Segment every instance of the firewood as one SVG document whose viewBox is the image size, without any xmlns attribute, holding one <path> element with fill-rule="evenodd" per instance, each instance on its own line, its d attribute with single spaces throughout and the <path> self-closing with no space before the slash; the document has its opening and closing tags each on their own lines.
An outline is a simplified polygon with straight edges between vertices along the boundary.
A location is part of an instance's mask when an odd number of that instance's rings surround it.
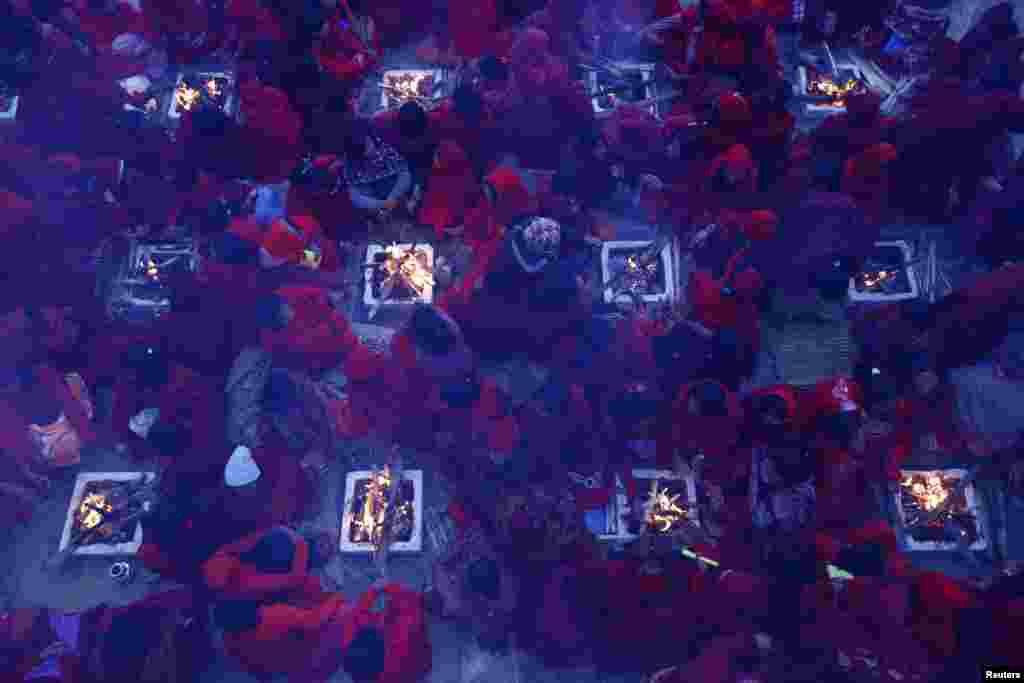
<svg viewBox="0 0 1024 683">
<path fill-rule="evenodd" d="M 101 529 L 108 528 L 112 534 L 120 532 L 125 527 L 130 524 L 134 524 L 146 514 L 140 509 L 116 521 L 102 524 L 92 529 L 80 531 L 71 538 L 66 548 L 48 559 L 45 564 L 45 569 L 61 571 L 65 564 L 78 548 L 93 540 L 95 536 L 99 534 Z"/>
</svg>

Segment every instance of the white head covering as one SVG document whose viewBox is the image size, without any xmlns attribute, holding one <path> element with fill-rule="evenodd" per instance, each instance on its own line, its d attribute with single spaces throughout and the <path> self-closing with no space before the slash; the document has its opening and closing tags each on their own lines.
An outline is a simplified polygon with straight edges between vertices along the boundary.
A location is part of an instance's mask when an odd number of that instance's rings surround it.
<svg viewBox="0 0 1024 683">
<path fill-rule="evenodd" d="M 237 446 L 233 452 L 225 468 L 225 482 L 228 487 L 236 488 L 248 485 L 258 480 L 261 475 L 261 470 L 253 458 L 250 449 L 244 446 Z"/>
</svg>

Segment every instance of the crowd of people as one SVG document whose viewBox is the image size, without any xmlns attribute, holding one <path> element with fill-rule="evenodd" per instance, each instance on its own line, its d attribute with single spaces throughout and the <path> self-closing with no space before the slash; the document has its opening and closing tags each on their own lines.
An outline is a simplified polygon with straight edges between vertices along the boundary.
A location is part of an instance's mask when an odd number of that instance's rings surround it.
<svg viewBox="0 0 1024 683">
<path fill-rule="evenodd" d="M 968 582 L 912 567 L 873 495 L 900 480 L 900 465 L 921 451 L 969 456 L 1017 499 L 1024 479 L 1016 433 L 994 434 L 960 417 L 949 372 L 977 363 L 999 348 L 1024 304 L 1019 225 L 1023 167 L 1005 154 L 1007 135 L 1024 129 L 1024 46 L 1008 4 L 998 5 L 960 42 L 942 38 L 930 47 L 929 77 L 902 117 L 886 116 L 877 93 L 858 92 L 816 128 L 799 132 L 789 68 L 801 34 L 841 41 L 883 27 L 881 2 L 836 7 L 764 2 L 462 2 L 214 0 L 3 0 L 0 102 L 17 114 L 0 128 L 0 229 L 4 235 L 0 496 L 10 502 L 4 524 L 23 524 L 61 478 L 107 448 L 160 468 L 158 503 L 145 521 L 141 563 L 185 587 L 126 606 L 77 613 L 18 608 L 0 614 L 0 646 L 22 681 L 196 681 L 217 648 L 260 680 L 326 681 L 341 669 L 359 683 L 414 683 L 432 669 L 428 619 L 452 619 L 488 650 L 528 649 L 552 667 L 594 662 L 604 670 L 643 672 L 659 682 L 970 680 L 979 664 L 1023 667 L 1014 636 L 1024 614 L 1024 587 L 1009 565 L 987 580 Z M 318 511 L 317 477 L 351 441 L 363 438 L 416 453 L 452 485 L 455 541 L 437 553 L 428 592 L 384 581 L 353 602 L 319 571 L 333 561 L 339 531 L 297 532 Z M 965 254 L 978 254 L 988 272 L 933 304 L 914 302 L 876 306 L 853 321 L 861 351 L 854 373 L 807 386 L 748 387 L 761 353 L 761 321 L 797 300 L 838 301 L 888 221 L 939 222 Z M 431 304 L 418 304 L 385 348 L 360 338 L 341 310 L 347 249 L 398 217 L 419 224 L 472 254 L 468 269 Z M 690 247 L 696 267 L 685 286 L 686 309 L 661 317 L 638 305 L 616 318 L 596 306 L 590 257 L 611 232 L 609 215 L 624 207 Z M 174 278 L 171 312 L 146 326 L 112 320 L 95 294 L 96 254 L 114 236 L 158 237 L 170 226 L 194 236 L 204 257 L 195 276 Z M 622 487 L 636 496 L 636 466 L 671 470 L 699 481 L 702 525 L 683 524 L 670 537 L 647 530 L 620 552 L 600 543 L 590 521 Z M 435 107 L 414 99 L 365 119 L 356 111 L 364 85 L 392 49 L 410 44 L 421 62 L 459 71 L 459 86 Z M 669 102 L 622 103 L 598 116 L 579 77 L 611 43 L 663 66 L 677 97 Z M 204 101 L 167 123 L 159 83 L 210 64 L 232 66 L 238 114 Z M 527 359 L 545 379 L 524 403 L 483 367 L 510 357 Z M 1009 360 L 1000 378 L 1019 381 Z"/>
</svg>

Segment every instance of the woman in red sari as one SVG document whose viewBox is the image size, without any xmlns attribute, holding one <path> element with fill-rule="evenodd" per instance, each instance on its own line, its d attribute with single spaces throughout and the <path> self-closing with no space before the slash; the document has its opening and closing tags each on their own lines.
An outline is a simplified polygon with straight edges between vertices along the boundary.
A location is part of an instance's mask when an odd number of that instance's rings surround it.
<svg viewBox="0 0 1024 683">
<path fill-rule="evenodd" d="M 459 234 L 465 223 L 472 207 L 476 205 L 479 199 L 480 191 L 473 164 L 463 149 L 455 141 L 445 140 L 440 145 L 437 151 L 424 196 L 418 215 L 419 222 L 434 227 L 438 239 L 442 239 L 447 234 Z"/>
</svg>

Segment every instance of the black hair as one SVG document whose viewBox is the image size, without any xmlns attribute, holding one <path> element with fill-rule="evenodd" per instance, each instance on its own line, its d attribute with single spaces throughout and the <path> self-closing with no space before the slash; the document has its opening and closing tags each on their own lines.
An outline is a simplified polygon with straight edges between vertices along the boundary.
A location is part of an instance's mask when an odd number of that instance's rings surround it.
<svg viewBox="0 0 1024 683">
<path fill-rule="evenodd" d="M 413 101 L 407 101 L 398 108 L 397 121 L 397 126 L 400 133 L 403 138 L 419 138 L 426 134 L 429 122 L 425 109 L 418 103 Z"/>
<path fill-rule="evenodd" d="M 354 161 L 360 161 L 366 158 L 366 145 L 367 139 L 371 137 L 372 133 L 370 124 L 363 119 L 353 117 L 348 119 L 342 142 L 344 156 L 349 160 Z"/>
<path fill-rule="evenodd" d="M 579 177 L 576 173 L 560 172 L 554 176 L 552 183 L 552 190 L 555 194 L 573 196 L 575 197 L 580 195 L 580 184 Z"/>
<path fill-rule="evenodd" d="M 226 632 L 237 633 L 254 628 L 260 624 L 260 604 L 255 601 L 232 600 L 217 603 L 213 608 L 215 622 Z"/>
<path fill-rule="evenodd" d="M 210 244 L 214 257 L 223 263 L 235 265 L 253 265 L 258 262 L 259 254 L 257 245 L 232 232 L 226 231 L 215 236 Z"/>
<path fill-rule="evenodd" d="M 386 652 L 386 643 L 382 634 L 379 629 L 372 627 L 363 627 L 357 633 L 346 649 L 343 659 L 343 669 L 357 683 L 368 683 L 377 679 L 384 669 Z"/>
<path fill-rule="evenodd" d="M 814 423 L 813 428 L 814 432 L 837 442 L 845 447 L 851 442 L 855 435 L 860 421 L 860 415 L 855 411 L 845 411 L 818 418 Z"/>
<path fill-rule="evenodd" d="M 716 171 L 711 179 L 710 188 L 712 192 L 719 193 L 727 193 L 736 191 L 739 187 L 742 181 L 742 177 L 733 177 L 729 165 L 723 164 Z"/>
<path fill-rule="evenodd" d="M 263 395 L 263 405 L 269 411 L 278 415 L 286 414 L 295 403 L 298 397 L 299 390 L 295 382 L 285 370 L 276 369 L 271 371 Z"/>
<path fill-rule="evenodd" d="M 789 410 L 789 406 L 783 397 L 773 394 L 753 396 L 750 403 L 753 411 L 759 422 L 762 422 L 764 417 L 772 418 L 774 420 L 783 423 L 790 419 Z"/>
<path fill-rule="evenodd" d="M 478 377 L 471 373 L 443 384 L 440 389 L 440 398 L 451 407 L 460 408 L 468 407 L 480 397 L 481 385 Z"/>
<path fill-rule="evenodd" d="M 879 544 L 861 544 L 843 548 L 840 552 L 835 564 L 840 568 L 856 576 L 881 576 L 885 574 L 887 550 Z"/>
<path fill-rule="evenodd" d="M 651 391 L 631 392 L 626 391 L 614 398 L 609 404 L 609 412 L 612 417 L 623 421 L 630 422 L 649 419 L 654 417 L 658 414 L 661 404 L 657 397 Z"/>
<path fill-rule="evenodd" d="M 466 583 L 470 591 L 491 600 L 496 600 L 500 597 L 501 580 L 500 569 L 497 562 L 491 558 L 481 558 L 470 563 L 466 571 Z"/>
<path fill-rule="evenodd" d="M 707 417 L 715 416 L 719 417 L 728 415 L 728 404 L 726 392 L 718 382 L 711 380 L 704 380 L 692 388 L 690 396 L 698 402 L 700 414 Z"/>
<path fill-rule="evenodd" d="M 817 289 L 821 296 L 828 301 L 837 301 L 847 293 L 849 278 L 856 272 L 856 265 L 851 258 L 841 255 L 831 255 L 821 261 L 818 268 L 811 276 L 812 286 Z"/>
<path fill-rule="evenodd" d="M 510 76 L 510 71 L 507 64 L 493 55 L 485 55 L 478 61 L 478 69 L 484 80 L 495 82 L 506 82 Z"/>
<path fill-rule="evenodd" d="M 255 546 L 239 556 L 242 562 L 252 565 L 262 573 L 279 574 L 286 574 L 291 570 L 296 550 L 294 542 L 288 533 L 282 529 L 276 528 L 265 534 Z"/>
<path fill-rule="evenodd" d="M 166 385 L 170 379 L 170 359 L 162 348 L 149 345 L 139 344 L 130 348 L 122 354 L 121 360 L 123 365 L 137 373 L 141 385 L 146 388 L 157 389 Z"/>
<path fill-rule="evenodd" d="M 191 436 L 186 428 L 177 423 L 160 420 L 153 425 L 147 436 L 147 441 L 161 456 L 171 457 L 184 455 L 184 451 L 191 445 Z"/>
<path fill-rule="evenodd" d="M 284 314 L 284 307 L 286 303 L 282 297 L 276 294 L 270 294 L 258 299 L 254 305 L 254 317 L 257 327 L 264 329 L 281 330 L 287 328 L 287 321 Z"/>
<path fill-rule="evenodd" d="M 458 339 L 450 324 L 439 312 L 435 307 L 424 304 L 416 304 L 410 320 L 410 329 L 416 346 L 434 356 L 443 356 L 453 351 L 458 343 Z"/>
<path fill-rule="evenodd" d="M 473 123 L 479 122 L 482 118 L 484 110 L 484 106 L 483 99 L 473 86 L 469 84 L 462 84 L 456 88 L 453 94 L 452 99 L 455 111 L 459 117 L 468 122 Z"/>
</svg>

